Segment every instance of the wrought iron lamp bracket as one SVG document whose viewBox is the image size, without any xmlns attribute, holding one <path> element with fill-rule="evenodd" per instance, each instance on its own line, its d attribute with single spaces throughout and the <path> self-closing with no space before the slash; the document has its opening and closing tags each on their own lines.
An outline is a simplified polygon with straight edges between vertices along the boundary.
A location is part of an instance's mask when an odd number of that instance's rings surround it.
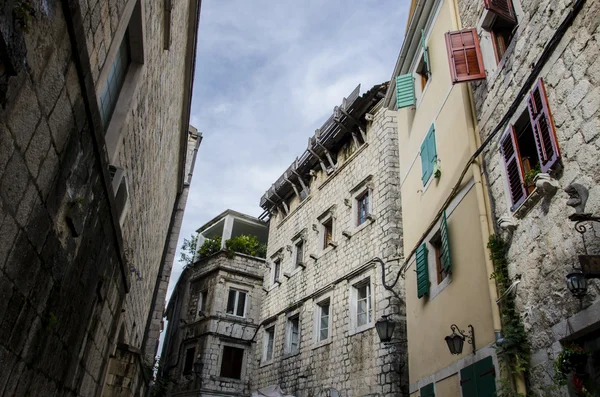
<svg viewBox="0 0 600 397">
<path fill-rule="evenodd" d="M 451 328 L 451 331 L 460 335 L 470 344 L 472 345 L 473 353 L 473 355 L 476 351 L 475 337 L 474 328 L 471 324 L 468 325 L 469 331 L 468 335 L 464 330 L 460 330 L 458 326 L 456 324 L 452 324 L 450 328 Z"/>
</svg>

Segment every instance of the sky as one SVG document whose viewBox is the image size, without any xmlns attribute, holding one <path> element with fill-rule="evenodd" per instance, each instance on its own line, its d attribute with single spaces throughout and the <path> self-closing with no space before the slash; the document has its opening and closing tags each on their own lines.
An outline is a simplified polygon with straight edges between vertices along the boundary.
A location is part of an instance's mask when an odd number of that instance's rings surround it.
<svg viewBox="0 0 600 397">
<path fill-rule="evenodd" d="M 332 113 L 334 107 L 360 83 L 362 94 L 375 85 L 389 80 L 402 44 L 410 0 L 202 0 L 195 75 L 190 123 L 203 133 L 203 140 L 199 149 L 179 240 L 179 246 L 201 226 L 225 210 L 231 209 L 254 216 L 262 214 L 259 202 L 262 195 L 306 148 L 308 140 Z M 178 253 L 169 285 L 169 296 L 182 271 Z"/>
</svg>

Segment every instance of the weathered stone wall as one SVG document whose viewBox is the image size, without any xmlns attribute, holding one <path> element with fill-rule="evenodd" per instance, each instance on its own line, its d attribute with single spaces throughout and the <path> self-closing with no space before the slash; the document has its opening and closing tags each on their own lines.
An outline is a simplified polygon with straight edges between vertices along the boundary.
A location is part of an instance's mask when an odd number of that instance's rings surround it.
<svg viewBox="0 0 600 397">
<path fill-rule="evenodd" d="M 405 353 L 390 354 L 392 349 L 381 344 L 374 327 L 350 336 L 349 291 L 353 277 L 370 276 L 373 289 L 372 296 L 375 320 L 383 314 L 398 313 L 404 315 L 403 302 L 399 305 L 381 285 L 381 268 L 374 265 L 365 265 L 375 256 L 389 259 L 398 256 L 401 251 L 401 237 L 402 231 L 398 174 L 397 134 L 395 116 L 384 110 L 379 110 L 367 130 L 367 143 L 354 151 L 352 142 L 338 153 L 338 169 L 328 177 L 320 170 L 311 182 L 310 195 L 300 203 L 295 198 L 291 203 L 290 213 L 285 217 L 281 214 L 273 216 L 270 223 L 267 259 L 282 254 L 281 285 L 273 285 L 271 271 L 266 272 L 264 282 L 268 291 L 261 308 L 261 320 L 274 319 L 265 326 L 275 325 L 274 360 L 266 365 L 262 360 L 264 331 L 259 332 L 255 359 L 261 363 L 252 382 L 252 389 L 279 384 L 285 393 L 310 397 L 333 387 L 345 396 L 360 395 L 397 395 L 409 380 L 395 372 L 406 361 Z M 314 335 L 314 311 L 318 290 L 330 296 L 332 321 L 331 343 L 317 347 Z M 370 186 L 372 219 L 357 227 L 352 202 L 354 198 L 352 190 L 363 181 Z M 300 317 L 300 353 L 291 356 L 284 354 L 286 312 L 297 312 Z M 338 245 L 322 251 L 323 237 L 318 218 L 330 208 L 334 219 L 333 241 Z M 305 239 L 304 268 L 295 269 L 293 239 L 304 230 Z M 400 323 L 395 335 L 404 339 L 404 324 Z M 397 266 L 390 265 L 386 279 L 390 283 L 391 273 Z M 399 284 L 397 288 L 402 296 L 402 288 Z"/>
<path fill-rule="evenodd" d="M 173 383 L 171 391 L 175 393 L 180 392 L 184 395 L 198 395 L 199 383 L 198 379 L 202 378 L 201 395 L 216 393 L 233 393 L 237 395 L 250 395 L 250 380 L 256 366 L 254 355 L 255 344 L 251 342 L 259 325 L 260 308 L 263 295 L 262 284 L 262 276 L 266 267 L 263 259 L 237 253 L 232 259 L 223 251 L 197 262 L 183 272 L 174 292 L 167 312 L 169 324 L 162 354 L 165 364 L 166 374 Z M 245 349 L 242 371 L 241 380 L 220 377 L 223 344 Z M 229 286 L 247 291 L 246 314 L 244 318 L 237 317 L 226 314 Z M 184 356 L 187 349 L 196 346 L 196 355 L 204 365 L 200 377 L 183 374 Z M 197 314 L 198 299 L 201 292 L 205 293 L 203 314 Z"/>
<path fill-rule="evenodd" d="M 142 77 L 124 127 L 124 144 L 120 156 L 120 163 L 128 172 L 130 209 L 122 231 L 116 215 L 110 183 L 96 94 L 99 74 L 126 1 L 34 2 L 27 28 L 17 28 L 11 19 L 13 1 L 4 2 L 0 11 L 2 37 L 13 44 L 22 42 L 16 70 L 5 69 L 3 52 L 2 90 L 3 106 L 0 112 L 0 305 L 0 395 L 99 395 L 104 385 L 110 355 L 114 352 L 124 308 L 127 340 L 141 342 L 177 188 L 181 123 L 188 123 L 184 116 L 184 69 L 188 38 L 188 2 L 178 2 L 172 11 L 172 45 L 169 51 L 163 51 L 163 1 L 145 1 L 145 61 Z M 137 369 L 135 384 L 138 392 L 144 387 Z M 130 265 L 140 272 L 141 280 L 130 276 Z M 128 286 L 131 290 L 125 307 L 124 302 Z M 87 48 L 78 46 L 84 38 Z M 15 47 L 7 46 L 13 56 Z"/>
<path fill-rule="evenodd" d="M 513 234 L 502 232 L 511 244 L 508 253 L 510 276 L 522 275 L 516 291 L 517 305 L 526 328 L 533 354 L 530 371 L 530 386 L 535 395 L 563 395 L 561 391 L 553 391 L 550 387 L 554 370 L 551 363 L 561 349 L 558 336 L 551 327 L 579 311 L 579 303 L 567 290 L 565 276 L 577 262 L 577 255 L 584 253 L 582 241 L 568 217 L 574 210 L 566 206 L 567 196 L 561 189 L 575 181 L 589 188 L 590 194 L 586 212 L 598 214 L 600 210 L 600 171 L 598 164 L 600 145 L 600 27 L 600 2 L 588 0 L 538 76 L 543 78 L 562 156 L 563 170 L 556 175 L 561 188 L 555 195 L 525 202 L 530 211 L 518 211 L 514 218 L 517 224 Z M 573 2 L 545 0 L 530 1 L 514 0 L 519 24 L 517 34 L 497 70 L 488 70 L 488 80 L 472 84 L 482 139 L 488 136 L 507 111 L 514 98 L 531 72 L 531 68 L 570 10 Z M 487 148 L 484 154 L 495 219 L 511 214 L 503 162 L 499 148 L 500 133 Z M 478 0 L 458 0 L 463 27 L 475 27 L 483 11 L 483 2 Z M 588 294 L 582 303 L 586 307 L 599 298 L 599 284 L 592 280 Z M 598 232 L 588 231 L 585 236 L 590 253 L 598 254 Z"/>
</svg>

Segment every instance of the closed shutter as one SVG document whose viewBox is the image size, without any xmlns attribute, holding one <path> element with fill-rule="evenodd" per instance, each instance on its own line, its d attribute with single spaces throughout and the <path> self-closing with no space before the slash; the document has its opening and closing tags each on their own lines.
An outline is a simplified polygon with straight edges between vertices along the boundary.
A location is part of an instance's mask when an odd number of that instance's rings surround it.
<svg viewBox="0 0 600 397">
<path fill-rule="evenodd" d="M 555 129 L 552 117 L 549 108 L 543 80 L 539 78 L 527 100 L 531 124 L 533 129 L 542 172 L 546 173 L 556 165 L 560 158 L 560 151 L 558 147 Z"/>
<path fill-rule="evenodd" d="M 496 395 L 495 372 L 495 368 L 493 364 L 492 358 L 489 356 L 477 362 L 473 365 L 474 369 L 473 370 L 476 383 L 478 397 L 495 397 Z"/>
<path fill-rule="evenodd" d="M 501 141 L 501 149 L 504 161 L 504 162 L 512 204 L 511 211 L 514 211 L 525 199 L 527 195 L 524 185 L 522 165 L 518 147 L 515 129 L 512 125 L 509 125 Z"/>
<path fill-rule="evenodd" d="M 448 55 L 450 67 L 451 77 L 454 84 L 467 81 L 471 81 L 485 78 L 485 72 L 476 29 L 466 29 L 461 31 L 449 32 L 445 34 Z"/>
<path fill-rule="evenodd" d="M 498 16 L 509 22 L 516 23 L 516 19 L 512 2 L 511 0 L 484 0 L 484 5 L 486 9 L 494 13 Z"/>
<path fill-rule="evenodd" d="M 435 397 L 434 386 L 434 384 L 432 383 L 425 386 L 420 389 L 420 397 Z"/>
<path fill-rule="evenodd" d="M 437 160 L 437 152 L 435 138 L 435 130 L 434 125 L 432 125 L 421 146 L 422 177 L 423 186 L 425 185 L 429 179 L 433 171 L 434 166 Z"/>
<path fill-rule="evenodd" d="M 451 270 L 451 259 L 449 237 L 448 228 L 446 215 L 446 211 L 444 211 L 442 216 L 440 230 L 441 239 L 442 255 L 442 265 L 445 272 L 449 273 Z"/>
<path fill-rule="evenodd" d="M 476 397 L 478 396 L 477 392 L 477 388 L 476 381 L 474 374 L 474 365 L 470 365 L 460 370 L 460 384 L 462 393 L 462 397 Z"/>
<path fill-rule="evenodd" d="M 426 37 L 424 29 L 422 29 L 421 44 L 423 51 L 423 58 L 426 70 L 427 75 L 431 74 L 431 72 L 428 53 L 428 49 L 426 41 Z"/>
<path fill-rule="evenodd" d="M 430 286 L 428 270 L 428 262 L 427 260 L 428 252 L 425 242 L 416 250 L 416 263 L 417 281 L 418 299 L 429 293 L 429 286 Z"/>
<path fill-rule="evenodd" d="M 399 109 L 415 105 L 415 96 L 414 77 L 410 74 L 404 74 L 406 75 L 396 76 L 396 85 L 397 107 Z"/>
</svg>

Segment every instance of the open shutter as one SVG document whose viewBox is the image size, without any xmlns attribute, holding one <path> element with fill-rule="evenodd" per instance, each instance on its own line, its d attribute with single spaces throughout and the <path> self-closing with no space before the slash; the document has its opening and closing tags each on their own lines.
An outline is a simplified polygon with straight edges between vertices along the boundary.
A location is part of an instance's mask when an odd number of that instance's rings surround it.
<svg viewBox="0 0 600 397">
<path fill-rule="evenodd" d="M 418 299 L 429 293 L 430 281 L 429 283 L 428 264 L 427 258 L 428 252 L 425 242 L 416 250 L 416 263 L 417 281 Z"/>
<path fill-rule="evenodd" d="M 523 176 L 523 172 L 519 150 L 517 144 L 516 132 L 513 126 L 509 125 L 501 141 L 501 147 L 511 198 L 512 206 L 510 211 L 514 211 L 525 199 L 527 195 L 524 185 Z"/>
<path fill-rule="evenodd" d="M 512 2 L 511 0 L 484 0 L 484 5 L 486 9 L 494 13 L 498 16 L 509 22 L 516 23 L 516 19 Z"/>
<path fill-rule="evenodd" d="M 485 78 L 485 73 L 482 56 L 479 44 L 479 41 L 476 29 L 466 29 L 461 31 L 449 32 L 445 34 L 447 50 L 449 60 L 451 76 L 453 84 L 467 81 L 471 81 Z"/>
<path fill-rule="evenodd" d="M 434 165 L 437 160 L 437 153 L 435 139 L 435 130 L 434 125 L 432 125 L 421 146 L 422 179 L 423 185 L 425 185 L 429 179 L 433 171 Z"/>
<path fill-rule="evenodd" d="M 491 356 L 489 356 L 477 362 L 473 365 L 474 369 L 474 373 L 475 381 L 477 389 L 477 395 L 480 397 L 491 397 L 496 396 L 495 369 Z"/>
<path fill-rule="evenodd" d="M 427 140 L 428 144 L 428 153 L 431 166 L 431 170 L 433 170 L 434 165 L 437 160 L 437 153 L 435 135 L 435 128 L 433 124 L 432 124 L 428 132 Z"/>
<path fill-rule="evenodd" d="M 560 151 L 557 142 L 555 129 L 552 117 L 549 109 L 547 97 L 542 79 L 539 78 L 527 100 L 531 124 L 534 132 L 536 145 L 542 172 L 546 173 L 558 163 L 560 156 Z"/>
<path fill-rule="evenodd" d="M 420 389 L 420 397 L 435 397 L 434 386 L 434 385 L 435 384 L 431 383 L 425 386 Z"/>
<path fill-rule="evenodd" d="M 477 397 L 477 391 L 476 380 L 474 374 L 474 365 L 470 365 L 460 370 L 460 384 L 462 393 L 462 397 Z"/>
<path fill-rule="evenodd" d="M 441 220 L 440 232 L 441 238 L 442 258 L 442 265 L 445 272 L 449 273 L 451 270 L 451 259 L 449 237 L 448 228 L 446 215 L 446 211 L 444 211 Z"/>
<path fill-rule="evenodd" d="M 421 44 L 423 51 L 423 58 L 426 69 L 427 75 L 431 74 L 429 59 L 428 53 L 428 49 L 426 41 L 426 37 L 424 29 L 422 29 L 421 36 Z"/>
<path fill-rule="evenodd" d="M 414 78 L 412 74 L 404 74 L 396 77 L 396 90 L 397 108 L 399 109 L 415 105 L 415 93 Z"/>
</svg>

